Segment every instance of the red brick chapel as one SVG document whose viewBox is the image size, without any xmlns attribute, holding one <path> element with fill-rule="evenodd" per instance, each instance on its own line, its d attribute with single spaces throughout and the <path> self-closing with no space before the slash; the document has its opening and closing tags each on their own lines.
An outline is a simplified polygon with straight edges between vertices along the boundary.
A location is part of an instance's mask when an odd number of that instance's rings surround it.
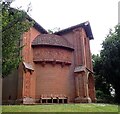
<svg viewBox="0 0 120 114">
<path fill-rule="evenodd" d="M 20 41 L 21 45 L 24 45 L 23 50 L 22 48 L 21 54 L 23 58 L 23 62 L 19 63 L 19 68 L 3 79 L 3 104 L 9 103 L 14 104 L 20 103 L 21 104 L 31 104 L 54 103 L 90 103 L 96 101 L 94 76 L 93 72 L 91 55 L 90 48 L 90 41 L 93 37 L 91 27 L 89 22 L 85 22 L 59 31 L 52 34 L 50 34 L 40 25 L 36 21 L 34 25 L 28 32 L 24 33 Z"/>
</svg>

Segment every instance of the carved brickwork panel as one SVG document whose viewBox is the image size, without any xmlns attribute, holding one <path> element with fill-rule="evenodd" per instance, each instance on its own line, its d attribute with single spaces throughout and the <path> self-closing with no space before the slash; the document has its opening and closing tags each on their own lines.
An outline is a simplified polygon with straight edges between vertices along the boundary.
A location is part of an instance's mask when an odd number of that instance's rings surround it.
<svg viewBox="0 0 120 114">
<path fill-rule="evenodd" d="M 84 80 L 84 76 L 81 74 L 83 73 L 79 74 L 75 77 L 76 89 L 76 97 L 81 96 L 79 97 L 84 97 L 85 95 L 85 91 L 84 84 L 85 84 Z"/>
<path fill-rule="evenodd" d="M 78 78 L 79 82 L 79 95 L 83 97 L 84 95 L 84 79 L 82 78 L 84 78 L 81 74 Z"/>
<path fill-rule="evenodd" d="M 33 60 L 35 61 L 44 60 L 56 60 L 67 61 L 71 62 L 72 51 L 71 53 L 71 51 L 60 48 L 52 48 L 46 47 L 48 48 L 39 47 L 35 47 L 37 48 L 34 48 Z"/>
<path fill-rule="evenodd" d="M 24 83 L 25 81 L 24 86 L 25 90 L 24 91 L 25 95 L 24 93 L 25 97 L 29 97 L 30 95 L 30 73 L 28 72 L 26 72 L 25 78 Z"/>
</svg>

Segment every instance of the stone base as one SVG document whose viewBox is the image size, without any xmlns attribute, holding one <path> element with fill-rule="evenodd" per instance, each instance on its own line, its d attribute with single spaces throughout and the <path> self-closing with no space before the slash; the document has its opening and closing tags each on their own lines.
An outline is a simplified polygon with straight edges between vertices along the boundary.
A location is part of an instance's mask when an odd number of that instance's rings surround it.
<svg viewBox="0 0 120 114">
<path fill-rule="evenodd" d="M 21 98 L 22 99 L 17 99 L 15 102 L 15 104 L 35 104 L 35 99 L 34 99 L 30 97 L 24 97 L 23 99 Z"/>
<path fill-rule="evenodd" d="M 75 98 L 75 103 L 91 103 L 91 99 L 88 97 L 82 98 L 84 97 L 79 97 Z"/>
<path fill-rule="evenodd" d="M 35 104 L 35 103 L 34 99 L 29 97 L 25 97 L 24 99 L 23 97 L 23 104 Z"/>
<path fill-rule="evenodd" d="M 23 104 L 23 99 L 21 98 L 22 99 L 17 99 L 15 104 Z"/>
<path fill-rule="evenodd" d="M 91 101 L 94 103 L 98 102 L 97 101 L 97 98 L 95 98 Z"/>
</svg>

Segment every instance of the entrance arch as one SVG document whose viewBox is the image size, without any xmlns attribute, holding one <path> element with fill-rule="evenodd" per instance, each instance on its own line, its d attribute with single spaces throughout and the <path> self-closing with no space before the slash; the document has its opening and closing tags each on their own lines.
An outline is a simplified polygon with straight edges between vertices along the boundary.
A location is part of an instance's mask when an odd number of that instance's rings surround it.
<svg viewBox="0 0 120 114">
<path fill-rule="evenodd" d="M 91 99 L 92 102 L 95 102 L 95 84 L 93 75 L 90 73 L 88 75 L 88 94 Z"/>
</svg>

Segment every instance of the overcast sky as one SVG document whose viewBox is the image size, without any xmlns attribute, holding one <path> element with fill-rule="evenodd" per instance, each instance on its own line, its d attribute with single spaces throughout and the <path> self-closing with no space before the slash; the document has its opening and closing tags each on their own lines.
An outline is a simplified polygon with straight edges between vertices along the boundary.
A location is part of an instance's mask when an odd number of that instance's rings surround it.
<svg viewBox="0 0 120 114">
<path fill-rule="evenodd" d="M 95 54 L 98 54 L 101 49 L 101 44 L 104 39 L 109 32 L 109 29 L 114 27 L 118 22 L 118 1 L 120 1 L 120 0 L 15 0 L 15 1 L 12 6 L 17 7 L 23 6 L 22 7 L 22 9 L 26 10 L 30 2 L 32 11 L 29 12 L 29 15 L 38 22 L 41 26 L 47 30 L 50 29 L 54 29 L 52 28 L 58 27 L 61 29 L 62 29 L 82 23 L 86 21 L 88 21 L 90 22 L 94 38 L 94 40 L 91 40 L 90 43 L 91 48 L 91 52 Z"/>
</svg>

